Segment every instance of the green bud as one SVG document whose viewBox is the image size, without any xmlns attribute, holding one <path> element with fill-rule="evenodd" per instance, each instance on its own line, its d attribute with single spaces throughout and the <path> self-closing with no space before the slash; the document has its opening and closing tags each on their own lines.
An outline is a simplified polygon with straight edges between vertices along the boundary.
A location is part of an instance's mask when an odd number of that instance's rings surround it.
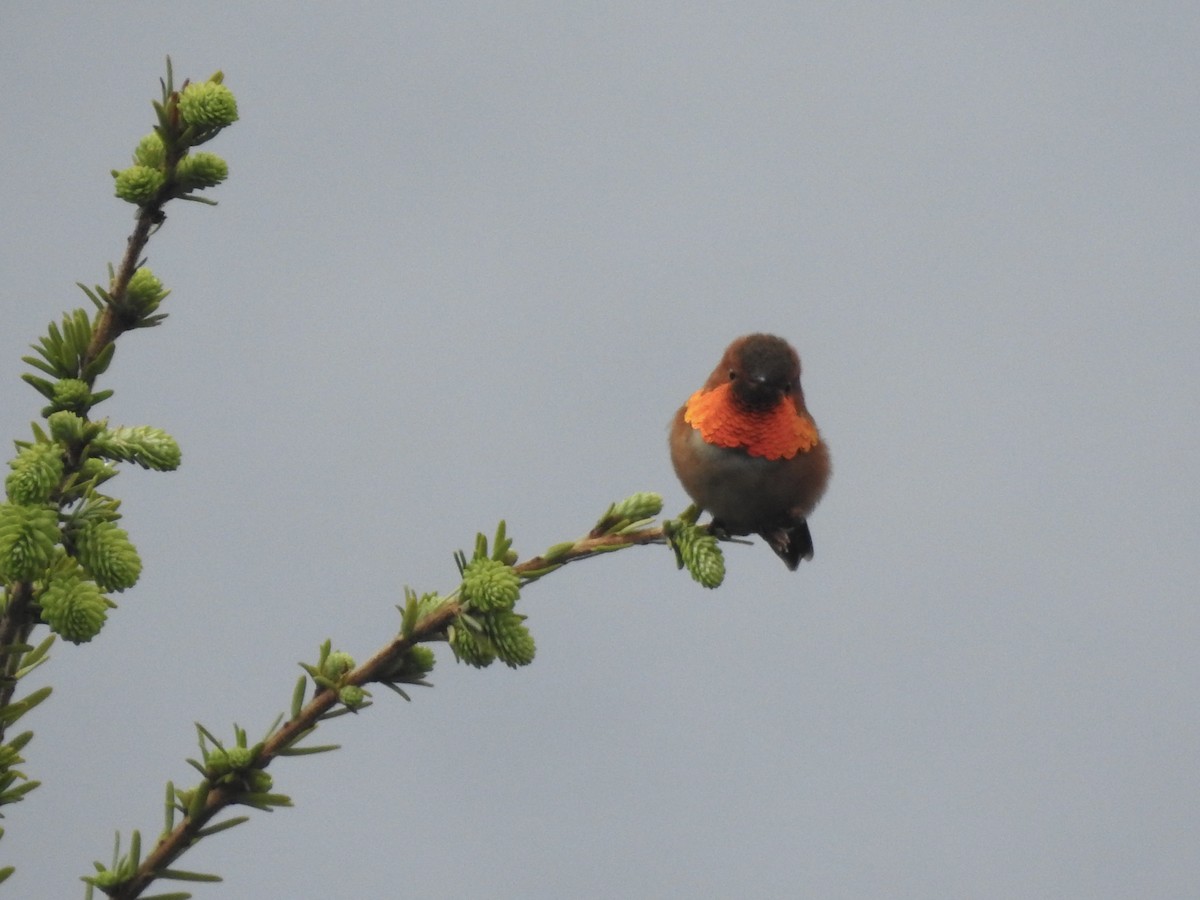
<svg viewBox="0 0 1200 900">
<path fill-rule="evenodd" d="M 346 685 L 339 689 L 338 696 L 341 703 L 352 709 L 362 706 L 366 698 L 366 693 L 363 688 L 357 685 Z"/>
<path fill-rule="evenodd" d="M 88 642 L 99 633 L 106 619 L 108 603 L 93 582 L 81 579 L 77 570 L 62 572 L 56 571 L 38 597 L 42 619 L 52 631 L 64 639 L 76 644 Z"/>
<path fill-rule="evenodd" d="M 694 563 L 689 570 L 695 580 L 703 586 L 710 589 L 718 587 L 722 584 L 725 574 L 725 569 L 723 555 L 715 538 L 697 544 Z"/>
<path fill-rule="evenodd" d="M 229 767 L 234 771 L 248 769 L 251 765 L 253 761 L 253 754 L 250 748 L 244 747 L 234 747 L 226 749 Z"/>
<path fill-rule="evenodd" d="M 484 628 L 498 657 L 507 665 L 513 668 L 527 665 L 533 661 L 535 654 L 535 642 L 527 627 L 523 623 L 526 617 L 512 612 L 499 612 L 488 615 L 483 622 Z"/>
<path fill-rule="evenodd" d="M 404 655 L 402 662 L 403 669 L 406 673 L 423 676 L 433 670 L 435 663 L 435 654 L 431 648 L 421 645 L 410 647 Z"/>
<path fill-rule="evenodd" d="M 418 620 L 436 611 L 446 602 L 446 598 L 435 592 L 422 594 L 417 605 L 417 616 Z"/>
<path fill-rule="evenodd" d="M 139 578 L 142 565 L 139 557 L 126 532 L 110 521 L 87 520 L 72 536 L 75 549 L 74 555 L 85 570 L 103 590 L 122 591 L 134 585 Z"/>
<path fill-rule="evenodd" d="M 27 506 L 44 505 L 62 478 L 64 467 L 61 446 L 49 443 L 35 443 L 23 449 L 9 464 L 13 471 L 6 479 L 6 489 L 9 500 L 15 504 Z"/>
<path fill-rule="evenodd" d="M 90 386 L 80 379 L 64 378 L 54 384 L 52 403 L 56 411 L 63 410 L 72 410 L 78 412 L 84 412 L 91 404 L 92 396 Z"/>
<path fill-rule="evenodd" d="M 265 793 L 270 791 L 273 786 L 273 778 L 269 773 L 261 769 L 253 769 L 245 774 L 245 781 L 247 789 L 251 792 L 258 793 Z"/>
<path fill-rule="evenodd" d="M 690 525 L 682 525 L 672 536 L 672 540 L 693 579 L 706 588 L 716 588 L 722 583 L 725 572 L 723 555 L 715 537 L 701 529 Z"/>
<path fill-rule="evenodd" d="M 655 517 L 661 512 L 663 505 L 663 500 L 660 494 L 652 492 L 638 492 L 613 505 L 612 518 L 633 521 Z"/>
<path fill-rule="evenodd" d="M 322 674 L 335 681 L 355 667 L 355 661 L 350 654 L 338 650 L 329 654 L 321 668 Z"/>
<path fill-rule="evenodd" d="M 51 437 L 64 444 L 73 445 L 83 440 L 87 422 L 76 413 L 68 410 L 63 410 L 50 414 L 47 419 Z"/>
<path fill-rule="evenodd" d="M 49 562 L 55 546 L 60 542 L 60 536 L 56 510 L 45 506 L 29 506 L 9 504 L 0 504 L 0 580 L 7 582 L 32 580 L 42 574 Z"/>
<path fill-rule="evenodd" d="M 599 520 L 592 531 L 593 535 L 602 534 L 620 534 L 642 527 L 646 520 L 658 515 L 662 508 L 662 499 L 660 495 L 650 492 L 638 492 L 617 503 L 613 503 Z"/>
<path fill-rule="evenodd" d="M 497 657 L 489 642 L 485 637 L 473 633 L 461 622 L 449 628 L 449 642 L 452 650 L 459 661 L 477 668 L 484 668 L 490 665 Z"/>
<path fill-rule="evenodd" d="M 184 121 L 188 124 L 208 128 L 221 128 L 229 125 L 238 119 L 236 99 L 231 91 L 220 82 L 208 81 L 190 83 L 182 91 L 179 98 L 179 110 Z"/>
<path fill-rule="evenodd" d="M 115 195 L 121 199 L 139 206 L 145 206 L 154 200 L 165 183 L 165 176 L 159 169 L 141 165 L 137 165 L 115 173 Z"/>
<path fill-rule="evenodd" d="M 92 449 L 104 458 L 132 462 L 144 468 L 159 471 L 175 470 L 181 462 L 181 451 L 176 441 L 163 430 L 149 426 L 114 427 L 101 433 L 92 440 Z"/>
<path fill-rule="evenodd" d="M 176 180 L 183 189 L 189 191 L 216 186 L 228 178 L 228 165 L 222 158 L 210 152 L 192 152 L 179 161 L 176 171 Z"/>
<path fill-rule="evenodd" d="M 500 561 L 483 557 L 474 559 L 466 565 L 463 571 L 462 592 L 463 599 L 474 608 L 482 612 L 511 609 L 518 599 L 519 593 L 519 578 L 513 568 Z"/>
<path fill-rule="evenodd" d="M 161 169 L 165 161 L 165 149 L 161 138 L 157 132 L 152 132 L 141 139 L 134 153 L 133 160 L 135 165 L 152 168 Z"/>
<path fill-rule="evenodd" d="M 218 778 L 229 773 L 233 770 L 228 751 L 218 747 L 208 751 L 205 758 L 206 769 L 210 777 L 214 777 Z"/>
<path fill-rule="evenodd" d="M 151 314 L 169 293 L 149 268 L 145 267 L 139 267 L 128 282 L 125 293 L 125 301 L 128 306 L 142 316 Z"/>
<path fill-rule="evenodd" d="M 412 681 L 421 679 L 433 669 L 435 661 L 434 652 L 429 648 L 422 645 L 416 645 L 409 648 L 380 680 L 385 681 Z"/>
</svg>

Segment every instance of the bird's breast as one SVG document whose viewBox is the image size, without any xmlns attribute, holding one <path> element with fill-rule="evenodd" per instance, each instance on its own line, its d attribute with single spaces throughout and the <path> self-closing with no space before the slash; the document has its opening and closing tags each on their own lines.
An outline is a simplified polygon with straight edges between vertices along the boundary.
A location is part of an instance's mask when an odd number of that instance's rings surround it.
<svg viewBox="0 0 1200 900">
<path fill-rule="evenodd" d="M 829 476 L 829 457 L 824 442 L 818 442 L 810 449 L 785 459 L 770 459 L 749 455 L 745 449 L 716 446 L 706 441 L 700 431 L 682 422 L 677 422 L 672 448 L 672 459 L 678 476 L 691 497 L 734 533 L 751 533 L 780 522 L 806 517 L 819 501 Z"/>
</svg>

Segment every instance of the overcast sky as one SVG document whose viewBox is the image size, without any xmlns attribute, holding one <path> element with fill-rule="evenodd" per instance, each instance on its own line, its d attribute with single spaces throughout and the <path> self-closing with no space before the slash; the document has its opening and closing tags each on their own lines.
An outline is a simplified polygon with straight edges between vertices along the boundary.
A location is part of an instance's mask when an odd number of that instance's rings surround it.
<svg viewBox="0 0 1200 900">
<path fill-rule="evenodd" d="M 667 421 L 736 335 L 763 330 L 786 336 L 801 351 L 807 400 L 834 454 L 834 480 L 811 522 L 817 556 L 791 574 L 763 544 L 728 548 L 726 585 L 710 593 L 677 571 L 667 549 L 640 548 L 567 568 L 524 592 L 539 657 L 528 669 L 465 669 L 440 648 L 434 687 L 327 724 L 316 737 L 343 750 L 271 766 L 276 786 L 297 804 L 205 842 L 179 864 L 225 876 L 196 897 L 1066 898 L 1200 896 L 1200 552 L 1200 374 L 1200 14 L 1194 4 L 608 4 L 9 4 L 0 14 L 0 204 L 5 220 L 0 378 L 3 435 L 26 438 L 43 399 L 19 381 L 21 353 L 122 255 L 133 209 L 113 198 L 111 177 L 149 128 L 167 53 L 180 79 L 224 70 L 243 119 L 211 145 L 231 166 L 216 208 L 176 203 L 149 248 L 150 265 L 172 291 L 165 326 L 121 338 L 98 415 L 170 430 L 185 453 L 178 473 L 126 472 L 111 484 L 146 568 L 92 645 L 59 647 L 39 675 L 56 693 L 33 717 L 25 771 L 44 785 L 5 816 L 0 862 L 18 864 L 9 897 L 70 898 L 117 831 L 158 832 L 165 781 L 193 782 L 194 721 L 228 737 L 235 721 L 258 736 L 287 705 L 296 677 L 324 639 L 363 659 L 393 635 L 403 586 L 448 591 L 457 583 L 452 553 L 504 517 L 523 557 L 586 531 L 609 502 L 641 489 L 662 491 L 671 515 L 686 505 L 665 451 Z"/>
</svg>

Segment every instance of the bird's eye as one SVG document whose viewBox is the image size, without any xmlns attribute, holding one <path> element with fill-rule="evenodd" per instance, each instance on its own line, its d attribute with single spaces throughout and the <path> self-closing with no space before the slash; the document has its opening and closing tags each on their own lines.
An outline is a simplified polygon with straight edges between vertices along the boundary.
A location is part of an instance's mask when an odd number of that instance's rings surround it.
<svg viewBox="0 0 1200 900">
<path fill-rule="evenodd" d="M 737 372 L 731 369 L 729 372 L 729 381 L 733 381 L 737 379 Z"/>
</svg>

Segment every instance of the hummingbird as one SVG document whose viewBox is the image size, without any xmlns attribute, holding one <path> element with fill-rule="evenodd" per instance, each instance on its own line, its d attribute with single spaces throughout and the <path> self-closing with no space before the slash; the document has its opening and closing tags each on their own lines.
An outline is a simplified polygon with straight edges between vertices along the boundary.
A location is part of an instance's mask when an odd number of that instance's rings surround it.
<svg viewBox="0 0 1200 900">
<path fill-rule="evenodd" d="M 674 416 L 670 433 L 671 460 L 678 478 L 694 502 L 712 515 L 711 530 L 723 535 L 759 534 L 792 571 L 802 559 L 812 559 L 814 549 L 807 519 L 825 491 L 831 471 L 830 455 L 806 406 L 800 382 L 800 358 L 788 341 L 773 335 L 757 333 L 733 340 L 703 387 L 694 393 Z"/>
</svg>

